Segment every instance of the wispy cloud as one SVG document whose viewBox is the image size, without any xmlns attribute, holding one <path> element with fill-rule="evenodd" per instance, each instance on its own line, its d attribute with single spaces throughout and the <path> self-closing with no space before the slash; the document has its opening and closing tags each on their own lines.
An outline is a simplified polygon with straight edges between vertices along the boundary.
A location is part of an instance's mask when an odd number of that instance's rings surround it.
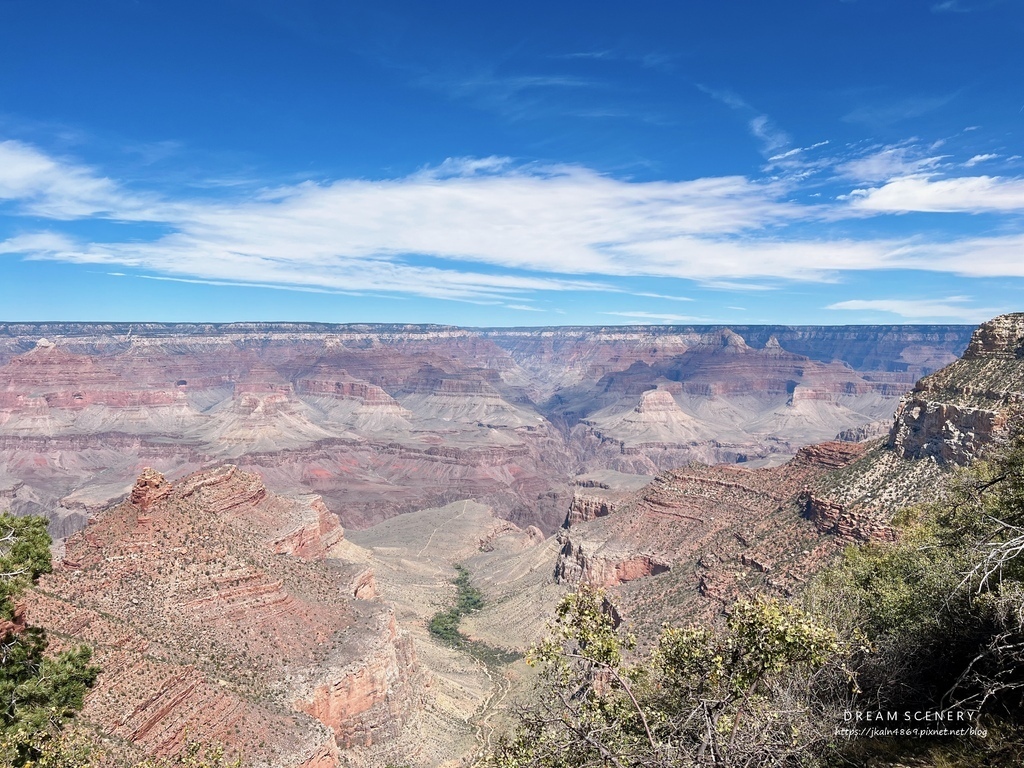
<svg viewBox="0 0 1024 768">
<path fill-rule="evenodd" d="M 615 316 L 630 318 L 641 320 L 655 320 L 664 323 L 679 323 L 702 322 L 708 322 L 707 318 L 669 313 L 661 313 L 642 311 L 608 311 L 599 313 L 604 315 Z"/>
<path fill-rule="evenodd" d="M 694 301 L 691 297 L 668 295 L 656 293 L 644 292 L 631 292 L 631 295 L 642 297 L 653 298 L 676 301 Z"/>
<path fill-rule="evenodd" d="M 891 125 L 922 116 L 946 106 L 956 98 L 956 93 L 934 96 L 914 96 L 886 102 L 862 104 L 841 117 L 844 122 L 863 124 L 874 128 Z"/>
<path fill-rule="evenodd" d="M 762 152 L 766 157 L 773 156 L 778 156 L 779 151 L 791 143 L 791 139 L 787 133 L 776 125 L 768 115 L 761 113 L 739 95 L 727 89 L 718 89 L 698 84 L 698 89 L 734 110 L 747 115 L 747 123 L 749 131 L 760 142 Z"/>
<path fill-rule="evenodd" d="M 88 216 L 108 216 L 127 219 L 146 218 L 144 202 L 140 199 L 127 195 L 112 181 L 99 175 L 90 168 L 53 158 L 31 146 L 17 141 L 9 140 L 0 142 L 0 201 L 14 201 L 25 213 L 56 219 L 70 219 Z"/>
<path fill-rule="evenodd" d="M 904 318 L 915 320 L 930 319 L 956 320 L 968 323 L 981 322 L 1007 310 L 1001 308 L 968 306 L 969 297 L 954 296 L 935 300 L 893 299 L 851 300 L 834 303 L 824 308 L 831 310 L 876 311 L 894 314 Z"/>
<path fill-rule="evenodd" d="M 809 205 L 791 202 L 789 185 L 734 176 L 678 181 L 632 181 L 610 177 L 581 166 L 519 164 L 505 157 L 457 158 L 403 177 L 373 180 L 353 179 L 268 187 L 259 192 L 227 191 L 200 198 L 163 198 L 134 192 L 88 167 L 52 158 L 32 147 L 7 141 L 0 145 L 10 163 L 0 163 L 0 202 L 20 232 L 0 241 L 0 254 L 87 264 L 154 278 L 315 291 L 427 297 L 506 304 L 518 309 L 537 309 L 528 301 L 539 291 L 599 291 L 626 293 L 620 278 L 678 278 L 725 290 L 768 290 L 786 281 L 838 281 L 845 272 L 884 269 L 914 269 L 977 276 L 1024 276 L 1024 236 L 974 237 L 932 242 L 920 236 L 900 238 L 807 237 L 801 226 L 808 222 L 907 211 L 1016 211 L 1024 208 L 1024 181 L 986 176 L 939 179 L 921 175 L 898 178 L 877 186 L 858 188 L 845 201 Z M 82 237 L 83 228 L 60 222 L 99 218 L 124 219 L 123 239 Z M 667 293 L 634 292 L 649 299 L 686 301 L 689 297 Z M 131 225 L 136 220 L 158 223 L 161 234 Z M 51 220 L 40 229 L 39 217 Z"/>
<path fill-rule="evenodd" d="M 590 79 L 566 74 L 522 75 L 508 75 L 499 73 L 489 67 L 468 73 L 461 71 L 442 70 L 422 72 L 412 79 L 415 85 L 445 94 L 451 99 L 470 102 L 479 108 L 498 113 L 507 118 L 516 120 L 536 117 L 550 110 L 561 111 L 564 107 L 564 99 L 566 94 L 576 90 L 601 88 L 601 84 Z"/>
<path fill-rule="evenodd" d="M 675 61 L 679 58 L 679 54 L 654 51 L 643 53 L 630 52 L 619 49 L 608 48 L 589 51 L 579 51 L 556 55 L 551 58 L 567 60 L 579 60 L 618 61 L 634 63 L 646 68 L 662 70 L 668 70 Z"/>
<path fill-rule="evenodd" d="M 985 176 L 972 176 L 936 180 L 920 177 L 897 178 L 879 187 L 856 189 L 849 194 L 851 208 L 876 212 L 956 212 L 977 213 L 989 211 L 1024 211 L 1024 180 Z"/>
<path fill-rule="evenodd" d="M 991 7 L 1001 0 L 990 0 L 989 2 L 977 3 L 968 3 L 963 0 L 944 0 L 931 6 L 931 11 L 935 13 L 969 13 Z"/>
<path fill-rule="evenodd" d="M 791 140 L 788 134 L 776 126 L 767 115 L 758 115 L 751 120 L 749 124 L 751 133 L 762 143 L 763 151 L 767 154 L 773 153 L 790 144 Z"/>
<path fill-rule="evenodd" d="M 602 49 L 598 50 L 571 52 L 554 56 L 553 58 L 573 60 L 574 59 L 583 59 L 588 60 L 616 58 L 611 49 Z"/>
<path fill-rule="evenodd" d="M 988 153 L 990 154 L 977 154 L 972 157 L 963 163 L 964 167 L 972 167 L 980 163 L 992 160 L 997 159 L 1000 155 Z"/>
<path fill-rule="evenodd" d="M 886 181 L 898 177 L 932 173 L 945 158 L 945 155 L 929 155 L 914 145 L 894 145 L 880 148 L 867 154 L 842 163 L 836 169 L 841 176 L 860 182 Z"/>
</svg>

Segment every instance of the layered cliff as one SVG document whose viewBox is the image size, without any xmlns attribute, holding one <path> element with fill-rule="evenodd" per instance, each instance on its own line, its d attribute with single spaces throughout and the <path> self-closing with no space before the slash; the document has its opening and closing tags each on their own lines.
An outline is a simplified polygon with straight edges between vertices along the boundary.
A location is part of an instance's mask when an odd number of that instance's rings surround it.
<svg viewBox="0 0 1024 768">
<path fill-rule="evenodd" d="M 974 332 L 970 344 L 960 360 L 923 379 L 901 400 L 887 444 L 899 455 L 905 458 L 931 457 L 943 464 L 966 464 L 989 443 L 1005 436 L 1011 418 L 1024 404 L 1024 313 L 1001 316 L 983 324 Z"/>
<path fill-rule="evenodd" d="M 170 483 L 152 469 L 142 473 L 125 502 L 96 516 L 85 530 L 68 538 L 63 559 L 27 605 L 31 619 L 68 643 L 89 642 L 103 671 L 81 715 L 105 733 L 126 740 L 137 751 L 154 756 L 174 755 L 195 735 L 225 744 L 249 765 L 326 767 L 339 765 L 340 750 L 353 745 L 372 745 L 392 739 L 419 712 L 420 672 L 410 640 L 399 631 L 389 605 L 357 598 L 372 597 L 372 576 L 363 564 L 337 558 L 349 548 L 338 520 L 316 496 L 290 500 L 269 492 L 258 476 L 227 465 Z"/>
<path fill-rule="evenodd" d="M 919 373 L 952 359 L 967 339 L 961 327 L 787 328 L 635 327 L 474 330 L 439 326 L 290 324 L 43 324 L 0 324 L 0 492 L 16 512 L 48 514 L 57 535 L 80 528 L 88 515 L 123 497 L 143 466 L 156 466 L 173 478 L 227 460 L 262 473 L 274 489 L 288 493 L 318 493 L 348 527 L 365 528 L 393 515 L 469 497 L 480 500 L 514 523 L 553 531 L 562 522 L 574 474 L 611 469 L 644 476 L 694 460 L 775 462 L 804 445 L 890 416 L 899 395 Z"/>
</svg>

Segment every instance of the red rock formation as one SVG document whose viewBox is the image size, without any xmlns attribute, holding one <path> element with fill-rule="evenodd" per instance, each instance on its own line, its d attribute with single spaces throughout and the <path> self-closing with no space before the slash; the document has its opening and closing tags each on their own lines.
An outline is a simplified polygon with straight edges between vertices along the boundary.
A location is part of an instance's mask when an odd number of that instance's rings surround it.
<svg viewBox="0 0 1024 768">
<path fill-rule="evenodd" d="M 864 446 L 840 441 L 831 441 L 803 447 L 797 453 L 796 458 L 800 461 L 806 462 L 817 466 L 829 468 L 838 468 L 849 464 L 864 454 Z"/>
<path fill-rule="evenodd" d="M 607 516 L 615 510 L 615 503 L 606 498 L 584 494 L 576 491 L 573 495 L 566 518 L 565 527 L 570 527 L 574 525 Z"/>
<path fill-rule="evenodd" d="M 131 503 L 143 510 L 147 510 L 155 503 L 169 496 L 171 491 L 171 486 L 160 473 L 149 467 L 144 468 L 130 494 L 129 499 Z"/>
<path fill-rule="evenodd" d="M 513 522 L 553 531 L 565 516 L 564 489 L 576 472 L 609 467 L 647 474 L 694 459 L 710 461 L 765 457 L 873 418 L 856 408 L 879 408 L 918 371 L 957 350 L 963 329 L 910 329 L 690 328 L 521 329 L 477 331 L 431 326 L 68 324 L 0 325 L 0 476 L 15 511 L 51 513 L 55 534 L 69 533 L 104 503 L 128 491 L 143 466 L 165 466 L 172 478 L 225 459 L 260 471 L 278 488 L 319 493 L 350 527 L 363 527 L 404 511 L 443 504 L 454 498 L 481 498 Z M 713 428 L 714 436 L 668 437 L 619 434 L 607 424 L 565 440 L 575 423 L 610 405 L 641 420 L 672 414 L 674 430 L 689 419 Z M 765 396 L 765 412 L 782 409 L 758 434 L 722 436 L 717 414 L 733 394 Z M 692 399 L 720 397 L 707 413 L 696 413 Z M 830 361 L 848 358 L 859 372 Z M 804 434 L 813 421 L 815 436 Z"/>
<path fill-rule="evenodd" d="M 67 642 L 90 642 L 103 671 L 82 716 L 149 755 L 171 755 L 183 749 L 187 733 L 225 743 L 233 753 L 283 766 L 338 766 L 338 753 L 326 737 L 341 746 L 393 738 L 418 704 L 416 660 L 409 640 L 398 633 L 390 608 L 374 599 L 373 573 L 364 566 L 325 561 L 342 539 L 341 527 L 319 498 L 291 500 L 269 493 L 258 477 L 230 465 L 190 476 L 172 485 L 151 469 L 142 474 L 128 502 L 102 513 L 82 532 L 67 540 L 65 564 L 47 577 L 29 604 L 30 620 L 55 632 Z M 339 589 L 338 580 L 348 567 L 351 586 Z"/>
<path fill-rule="evenodd" d="M 799 497 L 799 501 L 804 507 L 804 513 L 822 533 L 832 534 L 848 541 L 867 541 L 872 540 L 891 541 L 896 539 L 895 531 L 879 511 L 851 510 L 841 504 L 817 497 L 807 488 Z"/>
<path fill-rule="evenodd" d="M 371 645 L 347 649 L 343 658 L 326 669 L 323 681 L 316 685 L 309 696 L 296 702 L 296 709 L 305 712 L 332 729 L 339 747 L 368 746 L 397 737 L 406 717 L 409 703 L 417 697 L 408 671 L 416 667 L 415 653 L 411 641 L 399 636 L 393 614 L 378 617 Z"/>
<path fill-rule="evenodd" d="M 563 532 L 558 536 L 561 547 L 555 569 L 555 580 L 564 583 L 577 584 L 582 583 L 598 587 L 610 587 L 638 579 L 667 572 L 671 567 L 671 563 L 649 554 L 625 552 L 616 552 L 602 547 L 598 553 L 588 552 L 588 545 L 572 539 L 567 533 Z"/>
</svg>

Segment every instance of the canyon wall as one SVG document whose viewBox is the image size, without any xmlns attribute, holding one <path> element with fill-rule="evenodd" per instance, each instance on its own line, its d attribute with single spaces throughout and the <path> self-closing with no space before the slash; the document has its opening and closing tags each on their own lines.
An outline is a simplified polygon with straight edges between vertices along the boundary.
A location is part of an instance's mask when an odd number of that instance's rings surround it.
<svg viewBox="0 0 1024 768">
<path fill-rule="evenodd" d="M 509 329 L 465 329 L 441 326 L 289 324 L 130 324 L 0 323 L 0 503 L 21 514 L 46 514 L 57 537 L 79 530 L 90 515 L 125 497 L 142 468 L 151 465 L 172 479 L 227 460 L 260 474 L 272 489 L 288 494 L 317 493 L 348 528 L 364 528 L 401 513 L 469 498 L 484 502 L 513 523 L 554 532 L 564 519 L 575 476 L 608 469 L 644 478 L 692 461 L 779 463 L 804 445 L 865 429 L 890 418 L 899 397 L 918 377 L 956 358 L 970 332 L 962 326 L 785 328 L 695 326 Z"/>
<path fill-rule="evenodd" d="M 81 716 L 107 734 L 124 739 L 137 753 L 159 757 L 179 754 L 190 737 L 225 744 L 232 753 L 246 755 L 246 764 L 335 768 L 343 748 L 392 740 L 420 709 L 421 673 L 410 640 L 397 628 L 392 607 L 372 598 L 372 576 L 363 564 L 338 558 L 351 548 L 337 519 L 316 496 L 290 500 L 269 492 L 259 477 L 229 464 L 170 483 L 154 470 L 143 471 L 126 501 L 96 517 L 84 530 L 67 538 L 63 560 L 28 598 L 27 612 L 30 622 L 44 627 L 64 645 L 86 641 L 102 671 Z M 355 586 L 346 576 L 358 574 Z"/>
<path fill-rule="evenodd" d="M 1024 402 L 1024 313 L 1001 316 L 983 324 L 977 329 L 961 359 L 937 372 L 920 380 L 911 392 L 901 400 L 889 438 L 889 446 L 899 455 L 906 458 L 932 457 L 939 463 L 965 465 L 988 444 L 1005 436 L 1014 415 L 1019 415 Z"/>
</svg>

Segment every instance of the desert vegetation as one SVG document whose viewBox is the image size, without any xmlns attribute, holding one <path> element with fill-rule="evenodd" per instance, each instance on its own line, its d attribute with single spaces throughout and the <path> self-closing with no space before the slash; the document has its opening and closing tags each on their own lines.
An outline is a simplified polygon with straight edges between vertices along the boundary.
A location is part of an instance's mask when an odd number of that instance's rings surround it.
<svg viewBox="0 0 1024 768">
<path fill-rule="evenodd" d="M 5 514 L 0 517 L 0 766 L 57 766 L 83 763 L 61 763 L 65 759 L 81 760 L 83 752 L 60 738 L 63 728 L 83 706 L 85 693 L 95 682 L 99 669 L 90 664 L 91 650 L 86 646 L 73 647 L 56 654 L 47 654 L 49 642 L 45 630 L 26 624 L 16 601 L 26 588 L 51 569 L 49 546 L 51 541 L 46 529 L 46 519 L 39 517 L 16 517 Z"/>
<path fill-rule="evenodd" d="M 643 657 L 634 651 L 637 640 L 621 627 L 617 611 L 602 591 L 584 587 L 561 601 L 549 637 L 531 651 L 530 661 L 543 666 L 536 700 L 520 711 L 515 728 L 502 739 L 488 761 L 498 768 L 610 766 L 642 766 L 893 765 L 910 758 L 924 765 L 1020 765 L 1024 752 L 1020 727 L 1024 704 L 1024 501 L 1024 440 L 1018 436 L 950 479 L 934 502 L 904 510 L 897 519 L 898 540 L 851 546 L 800 594 L 789 599 L 753 594 L 734 603 L 720 627 L 663 627 L 653 651 Z M 873 738 L 855 713 L 893 713 L 896 724 L 884 738 Z"/>
<path fill-rule="evenodd" d="M 468 637 L 458 629 L 463 616 L 481 609 L 486 605 L 483 593 L 472 584 L 470 574 L 467 568 L 460 564 L 455 564 L 456 575 L 452 582 L 457 590 L 454 605 L 433 615 L 428 624 L 428 630 L 433 637 L 445 644 L 466 651 L 479 660 L 489 665 L 497 665 L 510 662 L 521 657 L 514 653 Z"/>
</svg>

